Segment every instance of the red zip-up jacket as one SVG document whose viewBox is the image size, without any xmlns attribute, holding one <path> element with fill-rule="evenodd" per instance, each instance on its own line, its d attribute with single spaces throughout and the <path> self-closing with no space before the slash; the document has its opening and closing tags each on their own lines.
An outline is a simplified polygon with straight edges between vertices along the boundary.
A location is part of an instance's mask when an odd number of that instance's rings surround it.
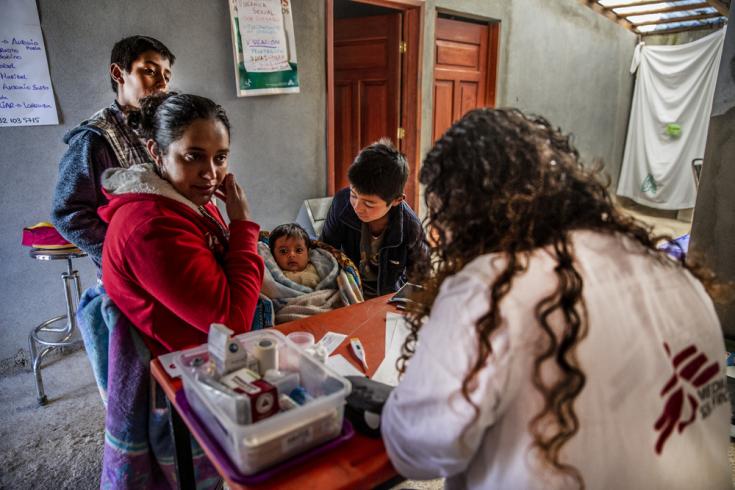
<svg viewBox="0 0 735 490">
<path fill-rule="evenodd" d="M 99 214 L 109 225 L 103 248 L 103 281 L 107 293 L 125 316 L 147 337 L 146 342 L 155 356 L 205 343 L 211 322 L 222 323 L 239 334 L 250 329 L 262 282 L 264 263 L 255 250 L 260 227 L 251 221 L 233 221 L 229 227 L 229 240 L 226 235 L 227 227 L 217 208 L 211 202 L 204 207 L 207 216 L 180 201 L 158 194 L 133 192 L 113 195 L 105 189 L 110 202 L 99 209 Z"/>
</svg>

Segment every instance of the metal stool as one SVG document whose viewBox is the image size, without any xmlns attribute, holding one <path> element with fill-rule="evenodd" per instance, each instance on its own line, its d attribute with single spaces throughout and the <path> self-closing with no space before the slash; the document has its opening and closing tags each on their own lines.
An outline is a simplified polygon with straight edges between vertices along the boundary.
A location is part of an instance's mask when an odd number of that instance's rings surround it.
<svg viewBox="0 0 735 490">
<path fill-rule="evenodd" d="M 31 258 L 44 261 L 59 260 L 67 260 L 67 271 L 62 273 L 62 277 L 65 292 L 67 313 L 50 319 L 33 328 L 29 335 L 29 343 L 32 366 L 35 377 L 39 405 L 45 405 L 47 401 L 41 376 L 41 363 L 44 356 L 54 348 L 68 346 L 79 342 L 70 338 L 77 329 L 76 312 L 82 292 L 78 271 L 73 269 L 72 259 L 84 257 L 88 255 L 75 247 L 70 249 L 54 250 L 31 249 L 30 254 Z M 66 324 L 60 327 L 55 327 L 51 325 L 66 320 Z M 42 332 L 46 338 L 41 337 Z"/>
</svg>

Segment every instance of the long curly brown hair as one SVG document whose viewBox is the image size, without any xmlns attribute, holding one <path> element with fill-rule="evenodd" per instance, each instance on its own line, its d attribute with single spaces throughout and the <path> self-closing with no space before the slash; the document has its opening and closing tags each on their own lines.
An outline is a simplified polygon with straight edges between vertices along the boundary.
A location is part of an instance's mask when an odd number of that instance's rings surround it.
<svg viewBox="0 0 735 490">
<path fill-rule="evenodd" d="M 569 138 L 540 117 L 530 117 L 514 109 L 479 109 L 469 112 L 440 138 L 424 160 L 419 179 L 424 186 L 431 262 L 417 265 L 410 273 L 410 281 L 424 286 L 424 292 L 415 298 L 417 306 L 407 314 L 411 329 L 397 367 L 403 372 L 416 347 L 417 334 L 437 295 L 442 282 L 478 256 L 495 253 L 505 258 L 505 266 L 488 288 L 490 310 L 476 322 L 478 356 L 462 383 L 462 394 L 478 415 L 479 409 L 470 399 L 474 380 L 492 355 L 491 338 L 501 324 L 502 301 L 512 288 L 514 279 L 525 270 L 530 253 L 542 247 L 548 249 L 556 261 L 557 290 L 537 303 L 534 312 L 545 341 L 534 362 L 532 383 L 545 399 L 544 409 L 528 423 L 536 449 L 554 470 L 584 486 L 581 474 L 575 467 L 560 460 L 560 449 L 580 430 L 573 404 L 585 386 L 585 374 L 576 357 L 576 349 L 585 336 L 588 327 L 583 292 L 583 280 L 576 267 L 570 232 L 581 229 L 625 235 L 642 245 L 644 251 L 675 267 L 675 263 L 655 246 L 663 240 L 670 240 L 669 236 L 653 236 L 650 227 L 618 211 L 599 176 L 599 169 L 586 170 Z M 549 380 L 541 376 L 541 366 L 552 361 L 560 374 L 559 379 Z M 683 254 L 678 264 L 690 270 L 706 284 L 710 282 L 703 268 L 685 263 Z M 549 320 L 555 312 L 564 323 L 553 327 Z"/>
</svg>

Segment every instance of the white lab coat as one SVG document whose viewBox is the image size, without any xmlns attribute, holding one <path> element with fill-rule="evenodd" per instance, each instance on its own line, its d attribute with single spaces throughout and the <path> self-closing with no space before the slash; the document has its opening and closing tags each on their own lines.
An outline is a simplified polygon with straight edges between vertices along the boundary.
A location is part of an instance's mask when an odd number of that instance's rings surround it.
<svg viewBox="0 0 735 490">
<path fill-rule="evenodd" d="M 587 383 L 574 405 L 580 426 L 578 433 L 562 448 L 561 461 L 576 466 L 589 489 L 731 488 L 728 454 L 730 408 L 726 394 L 724 342 L 713 304 L 700 283 L 678 267 L 658 261 L 625 238 L 586 231 L 573 233 L 577 270 L 582 274 L 589 321 L 588 334 L 576 350 Z M 447 476 L 447 488 L 517 489 L 574 487 L 573 482 L 549 472 L 530 451 L 532 440 L 528 423 L 542 408 L 544 401 L 531 382 L 535 349 L 544 338 L 534 314 L 534 305 L 556 288 L 555 262 L 547 251 L 539 250 L 530 257 L 527 272 L 515 279 L 510 293 L 501 301 L 502 324 L 492 338 L 493 353 L 477 377 L 472 399 L 479 407 L 478 417 L 460 393 L 461 383 L 477 356 L 475 321 L 489 309 L 489 285 L 503 266 L 502 259 L 491 254 L 479 257 L 443 284 L 429 318 L 420 331 L 418 347 L 399 386 L 392 393 L 382 415 L 382 432 L 390 459 L 402 475 L 419 480 Z M 543 375 L 551 380 L 556 371 L 547 364 Z M 668 437 L 662 437 L 663 429 L 670 425 L 674 428 Z M 668 402 L 670 417 L 661 417 Z"/>
</svg>

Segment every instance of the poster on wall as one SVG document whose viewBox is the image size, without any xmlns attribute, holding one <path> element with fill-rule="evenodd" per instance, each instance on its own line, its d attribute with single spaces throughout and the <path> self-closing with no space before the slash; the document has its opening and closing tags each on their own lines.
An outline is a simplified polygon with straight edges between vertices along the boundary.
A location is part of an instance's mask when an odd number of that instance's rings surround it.
<svg viewBox="0 0 735 490">
<path fill-rule="evenodd" d="M 15 126 L 46 125 L 58 124 L 58 116 L 48 66 L 45 47 L 35 0 L 0 0 L 0 127 Z"/>
<path fill-rule="evenodd" d="M 246 96 L 293 93 L 299 93 L 299 84 L 295 41 L 290 0 L 229 0 L 237 95 L 241 97 Z"/>
</svg>

